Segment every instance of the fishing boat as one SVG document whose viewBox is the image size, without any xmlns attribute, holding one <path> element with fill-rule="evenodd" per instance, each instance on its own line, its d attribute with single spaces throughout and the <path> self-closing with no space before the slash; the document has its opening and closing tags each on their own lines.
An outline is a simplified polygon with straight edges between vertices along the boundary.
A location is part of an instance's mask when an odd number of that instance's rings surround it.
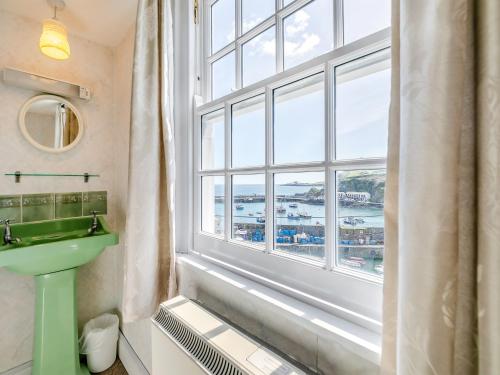
<svg viewBox="0 0 500 375">
<path fill-rule="evenodd" d="M 343 220 L 344 224 L 352 225 L 354 226 L 358 224 L 364 224 L 365 222 L 366 221 L 362 218 L 357 218 L 350 216 L 346 218 L 345 217 L 344 222 Z"/>
<path fill-rule="evenodd" d="M 290 206 L 288 207 L 293 208 L 298 208 L 298 204 L 296 203 L 292 203 L 288 205 Z"/>
<path fill-rule="evenodd" d="M 265 223 L 265 217 L 261 216 L 257 218 L 257 223 Z"/>
<path fill-rule="evenodd" d="M 351 256 L 347 258 L 348 260 L 360 263 L 361 265 L 365 265 L 366 264 L 366 260 L 365 259 L 360 257 Z"/>
<path fill-rule="evenodd" d="M 288 219 L 291 220 L 300 220 L 301 217 L 298 215 L 293 213 L 289 213 L 287 216 Z"/>
<path fill-rule="evenodd" d="M 286 213 L 286 208 L 282 206 L 278 206 L 276 209 L 277 213 Z"/>
<path fill-rule="evenodd" d="M 244 206 L 240 204 L 238 204 L 235 206 L 236 210 L 243 210 L 244 208 Z"/>
<path fill-rule="evenodd" d="M 306 219 L 311 219 L 312 217 L 312 215 L 311 215 L 306 212 L 301 212 L 298 214 L 301 218 Z"/>
<path fill-rule="evenodd" d="M 253 212 L 249 212 L 248 215 L 248 216 L 252 216 L 253 218 L 254 214 Z"/>
<path fill-rule="evenodd" d="M 357 223 L 357 222 L 354 217 L 348 216 L 350 217 L 344 218 L 343 223 L 346 224 L 355 226 Z"/>
<path fill-rule="evenodd" d="M 261 216 L 264 214 L 260 211 L 257 211 L 256 214 Z"/>
<path fill-rule="evenodd" d="M 358 262 L 347 259 L 341 259 L 340 262 L 342 264 L 349 267 L 356 268 L 361 268 L 362 265 Z"/>
</svg>

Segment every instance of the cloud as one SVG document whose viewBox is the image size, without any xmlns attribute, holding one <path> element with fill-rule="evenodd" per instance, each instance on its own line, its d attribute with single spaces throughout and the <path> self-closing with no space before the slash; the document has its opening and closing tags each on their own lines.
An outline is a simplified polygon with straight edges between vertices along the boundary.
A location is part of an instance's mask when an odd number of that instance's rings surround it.
<svg viewBox="0 0 500 375">
<path fill-rule="evenodd" d="M 313 50 L 316 46 L 320 44 L 321 39 L 317 34 L 311 33 L 307 33 L 302 36 L 302 41 L 293 42 L 291 41 L 286 41 L 284 47 L 285 52 L 285 56 L 292 57 L 302 55 L 307 53 Z"/>
<path fill-rule="evenodd" d="M 314 33 L 306 32 L 309 27 L 311 17 L 309 13 L 302 9 L 291 16 L 291 21 L 286 27 L 285 32 L 287 39 L 284 44 L 285 55 L 288 57 L 297 57 L 309 53 L 322 42 L 320 36 Z M 265 32 L 260 34 L 248 42 L 250 48 L 249 55 L 252 56 L 260 55 L 269 56 L 275 56 L 276 42 L 273 32 L 272 37 L 271 37 Z"/>
<path fill-rule="evenodd" d="M 263 19 L 259 17 L 249 20 L 244 20 L 242 25 L 242 29 L 244 33 L 245 32 L 252 29 L 254 27 L 262 22 L 263 20 Z"/>
<path fill-rule="evenodd" d="M 274 32 L 267 34 L 267 32 L 263 32 L 252 39 L 247 43 L 251 47 L 251 51 L 249 53 L 250 56 L 260 55 L 275 56 L 275 44 L 276 46 L 275 36 Z"/>
<path fill-rule="evenodd" d="M 292 17 L 292 23 L 286 26 L 286 30 L 285 30 L 287 35 L 292 37 L 306 30 L 309 25 L 310 15 L 303 9 L 296 12 Z"/>
</svg>

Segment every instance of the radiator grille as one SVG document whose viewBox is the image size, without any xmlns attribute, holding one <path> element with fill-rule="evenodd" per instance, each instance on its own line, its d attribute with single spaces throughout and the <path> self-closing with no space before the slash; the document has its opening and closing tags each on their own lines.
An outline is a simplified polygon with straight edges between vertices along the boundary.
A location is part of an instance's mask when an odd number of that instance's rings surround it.
<svg viewBox="0 0 500 375">
<path fill-rule="evenodd" d="M 217 375 L 246 375 L 243 371 L 237 367 L 228 359 L 198 335 L 194 333 L 180 321 L 162 308 L 154 319 L 174 341 L 197 360 L 210 374 Z"/>
</svg>

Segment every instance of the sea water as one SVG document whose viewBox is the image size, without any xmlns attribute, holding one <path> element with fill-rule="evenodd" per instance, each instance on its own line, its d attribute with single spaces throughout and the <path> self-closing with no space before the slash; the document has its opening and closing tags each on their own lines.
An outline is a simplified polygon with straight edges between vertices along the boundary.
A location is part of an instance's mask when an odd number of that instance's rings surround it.
<svg viewBox="0 0 500 375">
<path fill-rule="evenodd" d="M 288 207 L 291 202 L 275 202 L 275 208 L 282 206 L 286 209 L 286 213 L 276 213 L 277 225 L 295 225 L 302 224 L 304 225 L 325 224 L 325 205 L 315 205 L 296 202 L 299 207 L 295 208 Z M 347 207 L 338 205 L 337 219 L 339 223 L 344 226 L 349 226 L 343 222 L 348 217 L 363 218 L 364 222 L 361 226 L 366 227 L 383 227 L 384 223 L 383 208 L 379 207 Z M 265 211 L 265 202 L 256 202 L 254 203 L 237 203 L 243 206 L 243 210 L 236 210 L 235 204 L 233 204 L 233 219 L 235 223 L 256 223 L 256 218 L 263 215 Z M 233 185 L 233 196 L 246 195 L 244 196 L 258 195 L 263 196 L 265 191 L 265 186 L 260 184 L 258 185 L 244 184 L 244 185 Z M 280 195 L 294 196 L 296 194 L 302 194 L 307 192 L 313 187 L 320 189 L 324 186 L 317 186 L 277 185 L 275 194 Z M 290 213 L 299 214 L 304 212 L 312 216 L 311 219 L 289 220 L 287 216 Z M 221 202 L 215 202 L 215 215 L 223 221 L 224 213 L 224 204 Z M 224 185 L 215 185 L 215 195 L 220 196 L 224 195 Z M 256 214 L 260 212 L 263 214 Z"/>
</svg>

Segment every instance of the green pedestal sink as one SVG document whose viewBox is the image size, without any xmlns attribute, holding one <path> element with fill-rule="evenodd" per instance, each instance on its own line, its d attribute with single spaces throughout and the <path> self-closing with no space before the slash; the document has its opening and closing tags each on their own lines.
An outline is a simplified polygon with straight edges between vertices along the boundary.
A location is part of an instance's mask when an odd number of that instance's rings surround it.
<svg viewBox="0 0 500 375">
<path fill-rule="evenodd" d="M 0 245 L 0 266 L 16 273 L 34 276 L 36 289 L 35 326 L 35 336 L 32 375 L 78 375 L 89 374 L 88 369 L 79 362 L 76 293 L 76 272 L 78 267 L 91 261 L 107 247 L 118 243 L 118 236 L 110 231 L 102 217 L 98 217 L 98 230 L 94 233 L 89 235 L 88 230 L 93 222 L 91 217 L 74 218 L 12 225 L 12 236 L 22 238 L 19 244 Z"/>
</svg>

